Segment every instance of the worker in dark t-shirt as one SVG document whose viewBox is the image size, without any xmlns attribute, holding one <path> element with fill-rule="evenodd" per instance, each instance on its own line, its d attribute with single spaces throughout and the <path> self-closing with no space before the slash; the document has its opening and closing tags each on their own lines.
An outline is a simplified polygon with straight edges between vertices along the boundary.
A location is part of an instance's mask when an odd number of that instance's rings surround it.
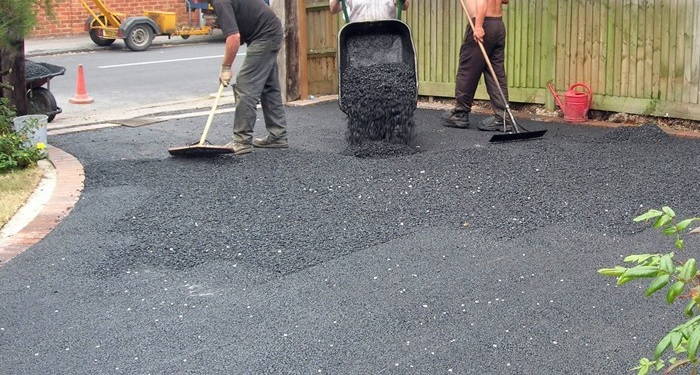
<svg viewBox="0 0 700 375">
<path fill-rule="evenodd" d="M 286 121 L 278 74 L 277 55 L 283 42 L 283 31 L 281 21 L 264 0 L 210 0 L 217 15 L 217 23 L 221 29 L 225 38 L 225 51 L 219 76 L 220 83 L 228 87 L 232 78 L 231 66 L 235 59 L 241 44 L 247 44 L 246 55 L 236 79 L 236 89 L 238 96 L 234 118 L 232 141 L 228 145 L 236 155 L 250 153 L 254 147 L 275 148 L 288 148 L 286 128 Z M 259 99 L 261 105 L 266 128 L 268 133 L 265 137 L 253 139 L 253 130 L 256 119 L 256 107 Z"/>
</svg>

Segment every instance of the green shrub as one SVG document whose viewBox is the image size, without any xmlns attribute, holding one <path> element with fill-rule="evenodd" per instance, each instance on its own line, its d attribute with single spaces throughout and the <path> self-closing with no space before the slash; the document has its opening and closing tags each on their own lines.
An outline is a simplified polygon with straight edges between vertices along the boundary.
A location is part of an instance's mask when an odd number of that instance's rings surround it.
<svg viewBox="0 0 700 375">
<path fill-rule="evenodd" d="M 646 278 L 651 280 L 644 294 L 649 296 L 666 288 L 665 299 L 669 306 L 679 299 L 687 302 L 683 311 L 688 319 L 667 333 L 656 346 L 653 360 L 642 358 L 634 369 L 638 375 L 645 375 L 652 371 L 660 371 L 665 368 L 664 375 L 683 368 L 693 375 L 697 374 L 700 363 L 698 352 L 700 345 L 700 306 L 700 277 L 695 258 L 689 258 L 683 261 L 677 258 L 674 252 L 663 254 L 633 254 L 622 260 L 626 263 L 637 264 L 632 267 L 619 266 L 598 270 L 600 274 L 617 278 L 617 285 L 622 285 L 634 280 Z M 674 247 L 680 252 L 686 247 L 682 235 L 688 232 L 690 225 L 694 222 L 700 222 L 700 217 L 677 221 L 674 210 L 665 206 L 661 210 L 650 210 L 646 213 L 635 218 L 636 222 L 654 220 L 653 227 L 658 229 L 665 235 L 674 238 Z M 700 234 L 700 228 L 696 228 L 688 233 Z M 662 357 L 667 352 L 671 352 L 666 358 L 666 363 Z"/>
<path fill-rule="evenodd" d="M 0 174 L 13 169 L 25 168 L 36 164 L 38 160 L 47 157 L 46 150 L 46 145 L 40 142 L 33 146 L 29 140 L 29 135 L 33 133 L 40 125 L 36 120 L 15 131 L 13 122 L 16 112 L 6 98 L 0 98 Z"/>
</svg>

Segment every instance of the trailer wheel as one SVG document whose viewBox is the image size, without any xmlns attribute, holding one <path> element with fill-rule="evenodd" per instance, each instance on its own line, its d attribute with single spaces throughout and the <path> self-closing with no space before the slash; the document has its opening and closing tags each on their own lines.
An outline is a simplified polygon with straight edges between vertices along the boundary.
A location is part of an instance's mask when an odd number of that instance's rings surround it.
<svg viewBox="0 0 700 375">
<path fill-rule="evenodd" d="M 100 23 L 93 19 L 89 33 L 90 38 L 96 45 L 101 46 L 109 46 L 114 43 L 115 39 L 105 38 L 102 37 L 104 30 L 101 29 Z M 97 17 L 102 23 L 107 24 L 106 16 L 101 15 Z"/>
<path fill-rule="evenodd" d="M 124 40 L 126 45 L 130 50 L 135 51 L 142 51 L 147 50 L 150 46 L 154 37 L 154 33 L 151 27 L 145 24 L 140 24 L 132 27 Z"/>
<path fill-rule="evenodd" d="M 56 116 L 57 105 L 56 100 L 52 93 L 48 89 L 41 87 L 34 88 L 29 91 L 27 96 L 28 104 L 28 114 L 45 114 L 48 118 L 48 122 L 51 122 Z"/>
</svg>

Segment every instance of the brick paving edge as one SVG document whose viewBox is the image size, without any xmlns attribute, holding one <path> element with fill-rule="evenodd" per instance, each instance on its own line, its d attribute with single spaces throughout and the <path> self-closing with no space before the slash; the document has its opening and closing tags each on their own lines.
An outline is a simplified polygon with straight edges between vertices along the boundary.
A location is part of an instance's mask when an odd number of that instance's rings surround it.
<svg viewBox="0 0 700 375">
<path fill-rule="evenodd" d="M 84 186 L 84 172 L 82 164 L 73 156 L 62 150 L 49 145 L 47 148 L 49 156 L 49 160 L 55 169 L 56 173 L 56 183 L 49 200 L 36 217 L 14 235 L 3 240 L 0 244 L 0 266 L 40 241 L 54 229 L 72 210 L 79 198 Z"/>
</svg>

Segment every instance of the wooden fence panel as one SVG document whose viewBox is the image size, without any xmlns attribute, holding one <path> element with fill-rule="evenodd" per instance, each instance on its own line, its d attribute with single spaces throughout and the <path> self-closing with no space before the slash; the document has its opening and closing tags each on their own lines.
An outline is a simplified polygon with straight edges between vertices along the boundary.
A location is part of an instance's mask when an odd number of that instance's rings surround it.
<svg viewBox="0 0 700 375">
<path fill-rule="evenodd" d="M 700 0 L 531 0 L 512 2 L 504 8 L 504 19 L 507 29 L 506 64 L 510 98 L 514 102 L 555 104 L 547 86 L 548 81 L 562 94 L 570 85 L 577 82 L 587 83 L 594 92 L 593 109 L 700 120 Z M 412 30 L 418 63 L 419 96 L 454 97 L 454 85 L 460 45 L 467 25 L 459 0 L 415 0 L 404 14 L 404 19 Z M 318 62 L 310 63 L 310 75 L 319 74 L 311 86 L 318 87 L 316 94 L 337 91 L 337 71 L 335 67 L 335 50 L 339 17 L 329 16 L 327 0 L 315 0 L 307 6 L 309 13 L 309 58 L 318 57 Z M 488 99 L 483 85 L 479 85 L 476 98 Z M 322 85 L 323 80 L 331 80 L 331 84 Z"/>
<path fill-rule="evenodd" d="M 337 36 L 340 24 L 338 16 L 332 15 L 328 9 L 328 1 L 313 0 L 309 0 L 306 4 L 308 35 L 307 68 L 309 77 L 308 80 L 309 94 L 313 95 L 318 95 L 337 94 L 338 90 L 338 75 L 336 66 Z"/>
<path fill-rule="evenodd" d="M 563 93 L 571 83 L 582 82 L 588 83 L 594 93 L 593 108 L 605 110 L 700 120 L 700 105 L 698 87 L 700 80 L 700 66 L 697 50 L 700 39 L 698 23 L 700 19 L 700 2 L 680 0 L 604 0 L 600 1 L 573 0 L 557 2 L 557 17 L 556 69 L 553 84 Z M 517 7 L 509 7 L 508 12 L 518 12 Z"/>
<path fill-rule="evenodd" d="M 455 12 L 458 16 L 462 11 L 458 1 L 450 0 L 438 0 L 433 2 L 421 1 L 412 2 L 411 8 L 404 14 L 404 19 L 412 30 L 418 63 L 418 70 L 419 90 L 425 90 L 429 92 L 439 92 L 446 96 L 454 96 L 454 81 L 458 59 L 459 46 L 465 29 L 466 20 L 460 17 L 455 17 Z"/>
</svg>

